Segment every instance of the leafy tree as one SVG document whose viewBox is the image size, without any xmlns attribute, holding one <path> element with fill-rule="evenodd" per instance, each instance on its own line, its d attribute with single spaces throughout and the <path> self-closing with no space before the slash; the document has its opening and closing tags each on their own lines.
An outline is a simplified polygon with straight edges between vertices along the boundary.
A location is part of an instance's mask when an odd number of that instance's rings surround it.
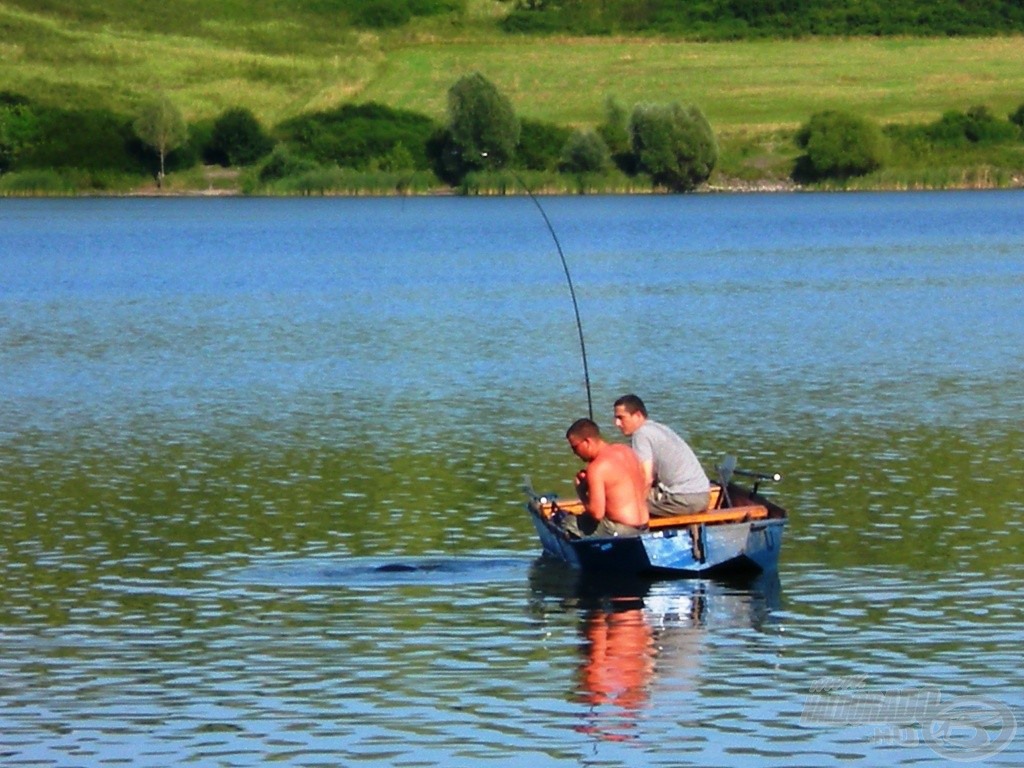
<svg viewBox="0 0 1024 768">
<path fill-rule="evenodd" d="M 593 131 L 576 130 L 572 133 L 563 150 L 560 169 L 567 172 L 580 174 L 587 173 L 598 173 L 607 170 L 611 161 L 611 156 L 607 145 L 600 135 Z"/>
<path fill-rule="evenodd" d="M 521 122 L 519 143 L 516 149 L 516 162 L 519 167 L 530 170 L 545 171 L 555 171 L 560 161 L 562 151 L 571 134 L 568 128 L 553 123 L 523 118 Z"/>
<path fill-rule="evenodd" d="M 159 157 L 159 170 L 157 176 L 158 187 L 162 186 L 165 175 L 165 162 L 168 153 L 184 144 L 188 136 L 187 126 L 179 110 L 167 97 L 161 97 L 150 102 L 143 106 L 141 113 L 133 125 L 136 135 L 145 143 L 155 150 Z"/>
<path fill-rule="evenodd" d="M 10 170 L 16 163 L 21 152 L 31 146 L 32 142 L 36 139 L 39 127 L 39 121 L 28 100 L 17 95 L 4 92 L 0 94 L 0 174 Z"/>
<path fill-rule="evenodd" d="M 605 121 L 598 126 L 597 131 L 612 153 L 628 152 L 630 148 L 629 117 L 626 107 L 614 96 L 607 96 L 605 103 Z"/>
<path fill-rule="evenodd" d="M 675 191 L 690 191 L 708 179 L 717 162 L 718 156 L 717 143 L 710 125 L 700 110 L 694 106 L 683 107 L 676 102 L 668 105 L 644 104 L 635 106 L 630 122 L 631 145 L 639 168 L 650 174 L 655 183 L 663 185 Z"/>
<path fill-rule="evenodd" d="M 264 132 L 256 117 L 247 108 L 234 108 L 226 111 L 215 121 L 206 153 L 207 159 L 211 162 L 226 166 L 246 165 L 256 162 L 270 152 L 274 144 Z"/>
<path fill-rule="evenodd" d="M 883 165 L 888 155 L 887 140 L 878 126 L 868 120 L 852 114 L 840 111 L 826 111 L 814 114 L 796 135 L 796 144 L 806 152 L 805 156 L 799 160 L 795 175 L 799 177 L 816 178 L 846 178 L 870 173 Z"/>
<path fill-rule="evenodd" d="M 520 136 L 521 127 L 510 100 L 498 91 L 497 87 L 478 72 L 460 79 L 448 90 L 448 135 L 443 147 L 445 154 L 441 159 L 442 176 L 460 179 L 473 170 L 492 169 L 505 165 L 512 159 Z"/>
</svg>

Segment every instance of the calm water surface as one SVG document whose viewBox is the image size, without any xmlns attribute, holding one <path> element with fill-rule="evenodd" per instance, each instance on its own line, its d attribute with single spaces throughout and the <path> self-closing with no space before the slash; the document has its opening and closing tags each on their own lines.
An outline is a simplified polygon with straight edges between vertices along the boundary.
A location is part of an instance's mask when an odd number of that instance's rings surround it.
<svg viewBox="0 0 1024 768">
<path fill-rule="evenodd" d="M 611 401 L 628 390 L 642 395 L 656 417 L 685 433 L 709 468 L 728 452 L 744 466 L 783 473 L 772 494 L 791 511 L 779 572 L 742 585 L 713 582 L 600 583 L 543 561 L 520 497 L 524 475 L 540 488 L 568 494 L 576 464 L 561 434 L 588 407 L 572 306 L 554 244 L 529 200 L 0 200 L 0 756 L 2 765 L 671 766 L 1021 765 L 1024 760 L 1024 675 L 1021 671 L 1024 553 L 1024 193 L 549 198 L 543 201 L 570 263 L 584 324 L 596 417 L 612 436 Z"/>
</svg>

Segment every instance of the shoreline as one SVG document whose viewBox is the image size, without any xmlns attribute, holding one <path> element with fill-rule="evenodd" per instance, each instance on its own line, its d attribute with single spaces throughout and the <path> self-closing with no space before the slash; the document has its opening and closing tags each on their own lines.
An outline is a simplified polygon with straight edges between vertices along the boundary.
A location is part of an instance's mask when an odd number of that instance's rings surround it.
<svg viewBox="0 0 1024 768">
<path fill-rule="evenodd" d="M 527 197 L 529 193 L 522 191 L 500 191 L 463 194 L 455 190 L 439 190 L 424 192 L 368 191 L 356 192 L 330 191 L 307 194 L 289 194 L 264 192 L 248 193 L 241 190 L 221 189 L 215 190 L 139 191 L 104 192 L 98 191 L 55 193 L 0 193 L 0 199 L 153 199 L 236 199 L 355 198 L 434 198 L 457 197 Z M 557 191 L 536 191 L 531 194 L 536 197 L 588 197 L 671 196 L 752 195 L 893 193 L 1022 191 L 1024 186 L 1023 182 L 1012 185 L 919 186 L 838 188 L 813 187 L 794 184 L 711 186 L 683 193 L 660 190 L 636 191 L 596 190 L 583 192 Z"/>
<path fill-rule="evenodd" d="M 789 179 L 764 179 L 755 181 L 723 180 L 705 184 L 689 192 L 673 192 L 663 189 L 595 189 L 583 191 L 566 189 L 554 191 L 542 188 L 526 191 L 497 188 L 464 193 L 457 188 L 440 186 L 426 191 L 387 189 L 368 189 L 356 191 L 324 190 L 313 192 L 276 192 L 269 190 L 246 192 L 241 184 L 169 187 L 159 188 L 153 182 L 122 190 L 0 191 L 0 199 L 29 198 L 134 198 L 145 199 L 174 198 L 223 198 L 370 197 L 512 197 L 532 194 L 538 197 L 569 196 L 698 195 L 733 194 L 788 194 L 813 193 L 983 191 L 1024 189 L 1024 176 L 1014 175 L 1003 185 L 978 181 L 971 183 L 937 186 L 924 184 L 878 185 L 842 185 L 837 183 L 829 185 L 804 185 Z M 232 174 L 217 175 L 220 180 L 234 179 Z"/>
</svg>

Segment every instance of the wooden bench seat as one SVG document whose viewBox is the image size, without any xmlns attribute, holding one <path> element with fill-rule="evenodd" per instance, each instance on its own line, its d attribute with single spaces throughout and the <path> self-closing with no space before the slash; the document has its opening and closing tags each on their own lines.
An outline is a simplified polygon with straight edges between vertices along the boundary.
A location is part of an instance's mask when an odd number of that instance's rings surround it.
<svg viewBox="0 0 1024 768">
<path fill-rule="evenodd" d="M 768 508 L 762 505 L 746 505 L 724 509 L 710 509 L 702 512 L 668 517 L 651 517 L 649 527 L 655 530 L 663 528 L 683 525 L 740 522 L 764 519 L 768 517 Z M 584 505 L 578 500 L 557 501 L 557 508 L 565 513 L 577 515 L 584 514 Z M 553 513 L 552 505 L 549 501 L 540 507 L 540 513 L 548 519 Z M 713 493 L 720 489 L 713 487 Z"/>
<path fill-rule="evenodd" d="M 743 506 L 668 517 L 650 517 L 649 528 L 656 529 L 682 525 L 736 522 L 764 519 L 768 517 L 768 511 L 767 507 L 760 505 Z"/>
</svg>

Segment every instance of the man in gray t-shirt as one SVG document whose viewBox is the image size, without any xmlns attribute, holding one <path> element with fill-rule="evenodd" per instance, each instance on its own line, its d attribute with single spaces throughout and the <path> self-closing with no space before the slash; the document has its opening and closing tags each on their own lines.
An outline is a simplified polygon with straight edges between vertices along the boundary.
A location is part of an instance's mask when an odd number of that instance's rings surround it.
<svg viewBox="0 0 1024 768">
<path fill-rule="evenodd" d="M 648 418 L 646 409 L 641 399 L 635 395 L 626 395 L 615 401 L 615 425 L 622 433 L 631 438 L 632 446 L 642 463 L 649 488 L 648 503 L 651 516 L 669 516 L 703 511 L 708 507 L 710 496 L 710 483 L 694 452 L 684 440 L 670 428 Z"/>
</svg>

